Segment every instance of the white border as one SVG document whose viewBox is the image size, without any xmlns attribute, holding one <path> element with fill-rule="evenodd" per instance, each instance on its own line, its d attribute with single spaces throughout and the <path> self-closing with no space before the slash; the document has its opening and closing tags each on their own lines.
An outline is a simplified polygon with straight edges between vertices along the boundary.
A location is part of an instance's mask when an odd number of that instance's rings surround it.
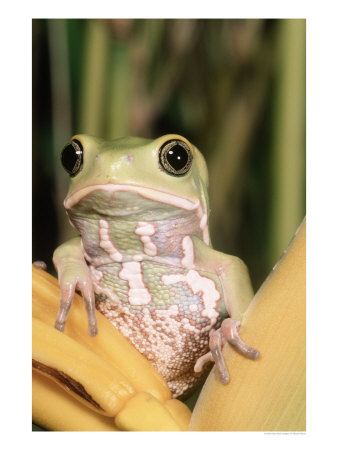
<svg viewBox="0 0 338 450">
<path fill-rule="evenodd" d="M 68 448 L 72 445 L 83 448 L 139 444 L 152 448 L 171 448 L 177 444 L 185 448 L 205 448 L 211 445 L 226 446 L 258 445 L 262 448 L 308 448 L 309 444 L 324 446 L 335 440 L 337 390 L 336 371 L 332 364 L 336 357 L 337 286 L 337 174 L 337 79 L 337 20 L 333 1 L 310 2 L 302 1 L 273 2 L 269 1 L 203 2 L 201 6 L 196 2 L 124 2 L 100 1 L 91 2 L 69 1 L 48 2 L 38 1 L 5 3 L 2 7 L 1 44 L 1 70 L 2 178 L 2 224 L 1 228 L 2 244 L 1 272 L 2 278 L 2 340 L 1 401 L 3 416 L 1 420 L 3 441 L 31 447 Z M 31 19 L 42 17 L 110 17 L 188 17 L 303 18 L 307 19 L 307 119 L 308 271 L 308 430 L 306 435 L 267 435 L 259 433 L 172 433 L 140 433 L 87 434 L 71 433 L 32 433 L 30 419 L 30 381 L 25 378 L 27 363 L 31 356 L 29 316 L 30 306 L 30 290 L 31 224 Z"/>
</svg>

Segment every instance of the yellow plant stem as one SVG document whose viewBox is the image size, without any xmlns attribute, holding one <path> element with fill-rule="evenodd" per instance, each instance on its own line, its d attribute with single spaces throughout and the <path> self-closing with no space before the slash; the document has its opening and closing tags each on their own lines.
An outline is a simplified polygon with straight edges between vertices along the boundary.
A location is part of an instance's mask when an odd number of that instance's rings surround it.
<svg viewBox="0 0 338 450">
<path fill-rule="evenodd" d="M 181 429 L 175 421 L 170 413 L 159 401 L 149 394 L 144 392 L 139 392 L 134 397 L 129 400 L 115 418 L 115 422 L 119 429 L 126 431 L 181 431 Z"/>
<path fill-rule="evenodd" d="M 54 382 L 47 377 L 33 370 L 32 377 L 32 392 L 33 414 L 33 419 L 35 423 L 47 430 L 62 431 L 119 431 L 112 418 L 96 413 L 79 402 Z"/>
<path fill-rule="evenodd" d="M 241 327 L 242 339 L 261 351 L 261 357 L 255 362 L 243 357 L 226 345 L 223 350 L 230 374 L 230 382 L 227 386 L 220 383 L 218 373 L 213 369 L 204 385 L 192 415 L 190 430 L 195 431 L 304 431 L 306 426 L 306 331 L 305 327 L 306 265 L 306 228 L 305 219 L 285 253 L 270 275 L 257 293 L 246 314 Z"/>
<path fill-rule="evenodd" d="M 47 325 L 38 319 L 32 318 L 32 343 L 33 347 L 32 356 L 34 369 L 47 375 L 88 407 L 101 414 L 114 417 L 126 402 L 136 393 L 134 388 L 127 378 L 116 368 L 85 347 L 54 328 Z"/>
<path fill-rule="evenodd" d="M 191 412 L 187 405 L 181 401 L 177 399 L 168 399 L 164 404 L 165 407 L 171 414 L 180 427 L 182 431 L 186 431 L 188 430 L 191 418 Z"/>
</svg>

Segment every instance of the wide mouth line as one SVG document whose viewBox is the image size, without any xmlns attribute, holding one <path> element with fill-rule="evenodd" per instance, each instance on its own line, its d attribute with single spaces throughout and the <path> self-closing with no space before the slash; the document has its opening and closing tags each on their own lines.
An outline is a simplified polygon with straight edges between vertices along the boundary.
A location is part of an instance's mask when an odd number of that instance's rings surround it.
<svg viewBox="0 0 338 450">
<path fill-rule="evenodd" d="M 199 199 L 194 201 L 185 197 L 178 196 L 166 191 L 154 188 L 151 188 L 140 185 L 120 184 L 108 183 L 106 184 L 101 184 L 83 187 L 67 196 L 64 202 L 64 205 L 67 210 L 71 208 L 81 201 L 85 197 L 91 193 L 99 190 L 109 192 L 134 192 L 143 197 L 150 200 L 157 201 L 189 211 L 198 210 L 202 209 Z"/>
</svg>

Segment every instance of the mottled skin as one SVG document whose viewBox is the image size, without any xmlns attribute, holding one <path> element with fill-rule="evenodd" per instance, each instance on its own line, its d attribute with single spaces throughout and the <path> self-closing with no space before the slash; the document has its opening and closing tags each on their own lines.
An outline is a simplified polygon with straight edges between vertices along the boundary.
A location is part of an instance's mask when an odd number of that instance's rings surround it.
<svg viewBox="0 0 338 450">
<path fill-rule="evenodd" d="M 237 332 L 241 318 L 253 296 L 253 292 L 246 267 L 240 259 L 216 251 L 211 248 L 208 229 L 207 167 L 199 150 L 181 136 L 167 135 L 152 141 L 138 138 L 125 138 L 109 142 L 86 135 L 73 136 L 83 146 L 83 163 L 78 173 L 70 178 L 70 188 L 64 204 L 70 221 L 80 231 L 80 236 L 58 247 L 54 254 L 54 262 L 58 271 L 61 293 L 60 307 L 55 326 L 63 331 L 75 289 L 79 289 L 84 297 L 88 315 L 88 330 L 91 335 L 97 334 L 95 307 L 113 323 L 159 371 L 166 380 L 175 398 L 194 386 L 203 373 L 205 361 L 215 361 L 219 369 L 222 382 L 228 382 L 228 375 L 220 349 L 227 340 L 249 357 L 257 358 L 259 353 L 242 342 Z M 192 158 L 186 174 L 178 176 L 169 172 L 159 162 L 159 149 L 173 139 L 184 144 Z"/>
</svg>

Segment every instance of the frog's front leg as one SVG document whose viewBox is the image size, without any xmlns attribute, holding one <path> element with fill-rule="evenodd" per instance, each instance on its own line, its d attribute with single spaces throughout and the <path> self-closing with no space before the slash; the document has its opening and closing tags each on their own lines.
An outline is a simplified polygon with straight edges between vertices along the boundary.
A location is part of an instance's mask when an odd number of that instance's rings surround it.
<svg viewBox="0 0 338 450">
<path fill-rule="evenodd" d="M 76 288 L 80 290 L 83 297 L 88 318 L 88 333 L 92 336 L 97 335 L 97 326 L 95 306 L 95 298 L 94 291 L 89 269 L 84 258 L 81 243 L 81 238 L 74 238 L 58 247 L 55 251 L 53 257 L 53 262 L 57 270 L 60 287 L 60 304 L 54 327 L 63 332 L 68 315 L 74 296 Z"/>
<path fill-rule="evenodd" d="M 221 327 L 217 330 L 211 330 L 209 337 L 209 345 L 210 351 L 198 359 L 194 368 L 196 372 L 200 372 L 207 361 L 214 361 L 220 375 L 220 379 L 222 383 L 228 383 L 229 379 L 229 374 L 222 353 L 223 346 L 227 342 L 237 349 L 242 354 L 251 359 L 257 359 L 259 356 L 259 351 L 246 344 L 240 337 L 238 331 L 240 327 L 240 321 L 254 295 L 248 271 L 245 265 L 239 258 L 218 252 L 208 247 L 198 239 L 194 239 L 195 260 L 200 269 L 213 272 L 217 274 L 220 280 L 223 290 L 223 294 L 226 310 L 230 317 L 223 320 Z"/>
</svg>

